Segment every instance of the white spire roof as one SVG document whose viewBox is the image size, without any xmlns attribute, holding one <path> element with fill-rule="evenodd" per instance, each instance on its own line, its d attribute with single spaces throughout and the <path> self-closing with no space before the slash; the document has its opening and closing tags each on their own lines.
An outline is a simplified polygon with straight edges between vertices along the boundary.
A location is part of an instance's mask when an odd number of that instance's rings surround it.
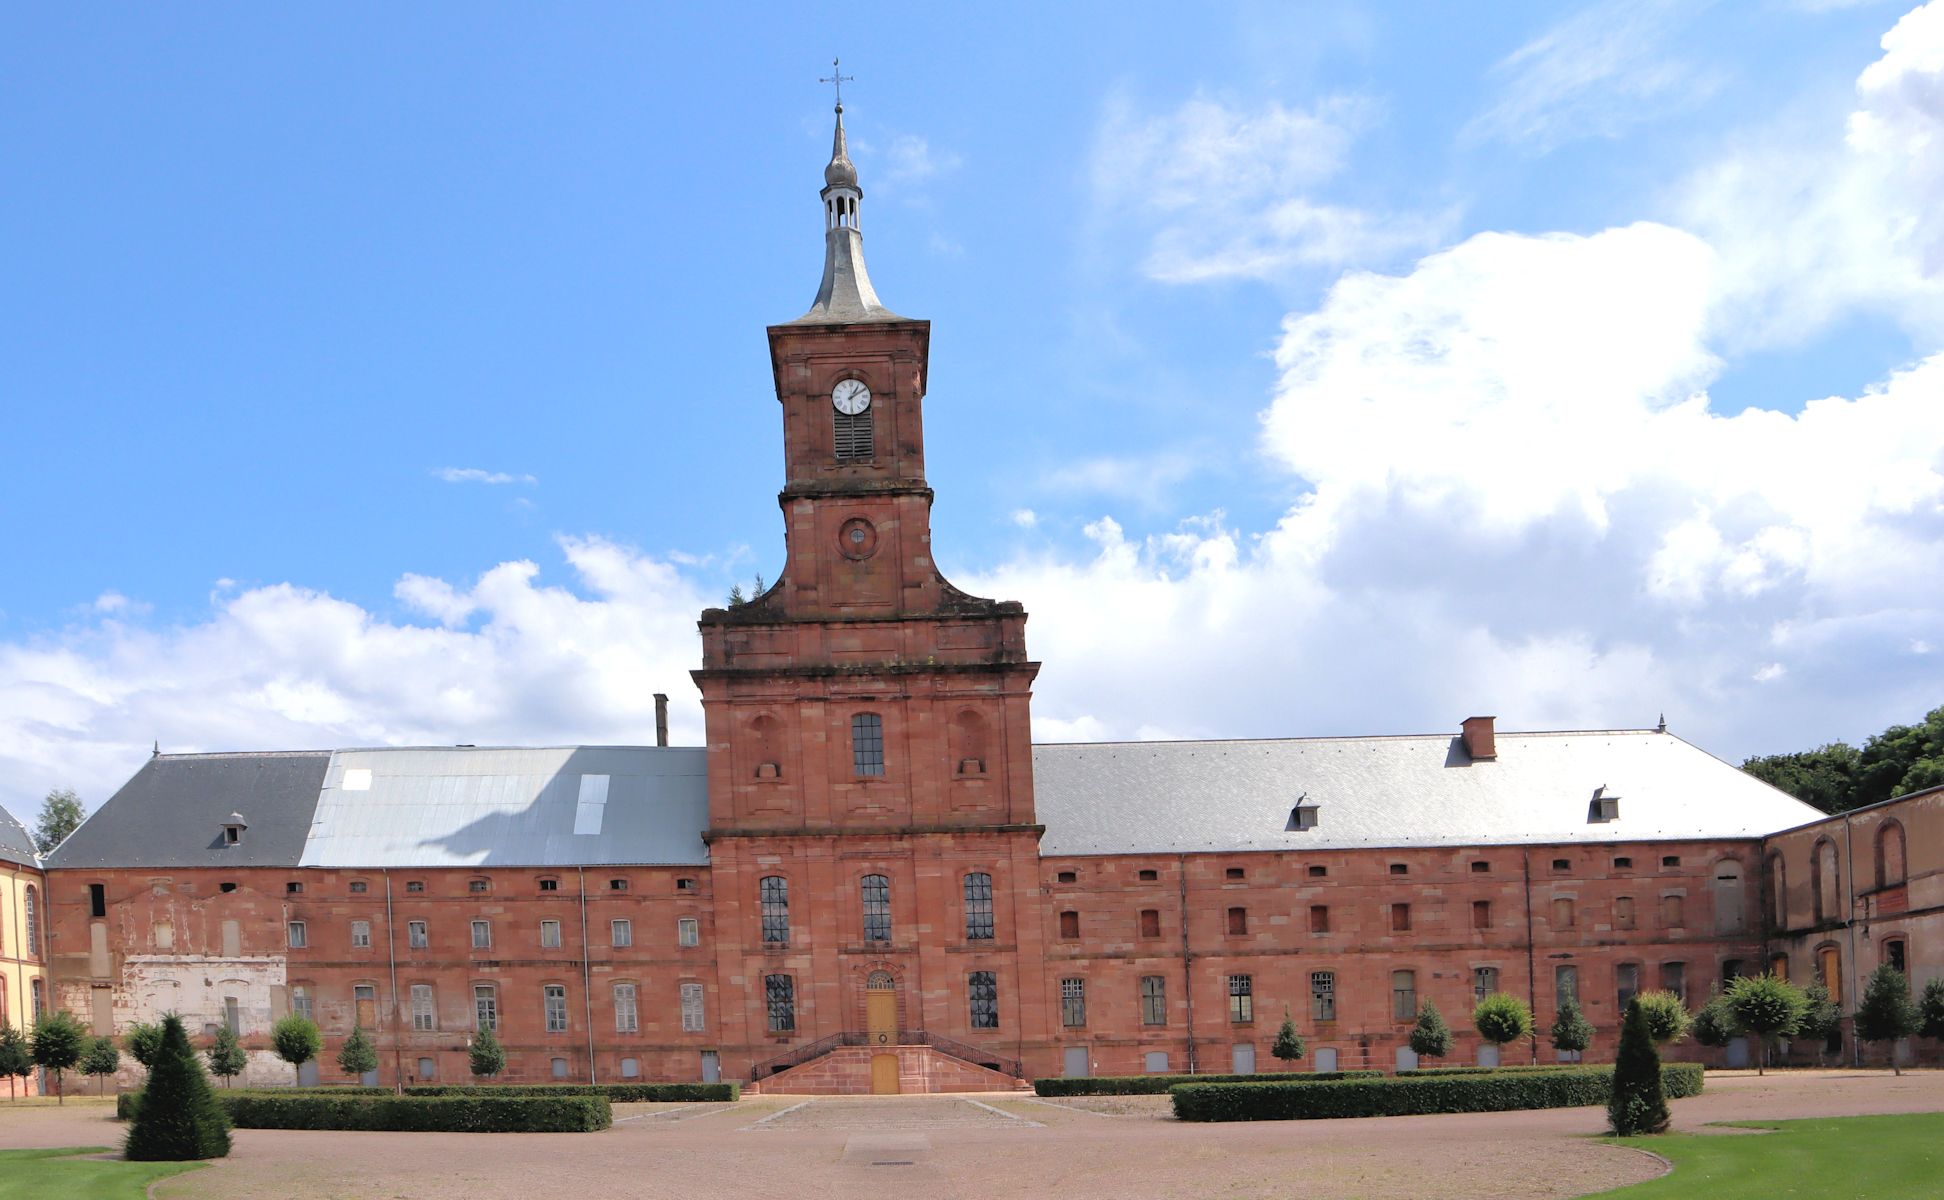
<svg viewBox="0 0 1944 1200">
<path fill-rule="evenodd" d="M 817 295 L 810 310 L 789 324 L 846 324 L 908 320 L 883 306 L 874 290 L 865 263 L 858 217 L 861 194 L 856 168 L 848 155 L 842 105 L 837 106 L 832 156 L 824 171 L 826 185 L 822 191 L 826 220 L 825 266 Z"/>
</svg>

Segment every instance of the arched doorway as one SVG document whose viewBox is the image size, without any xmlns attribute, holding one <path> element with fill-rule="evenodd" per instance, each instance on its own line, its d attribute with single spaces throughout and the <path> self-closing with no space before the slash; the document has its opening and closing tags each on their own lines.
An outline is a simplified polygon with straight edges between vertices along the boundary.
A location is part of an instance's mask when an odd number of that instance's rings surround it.
<svg viewBox="0 0 1944 1200">
<path fill-rule="evenodd" d="M 866 1020 L 869 1043 L 874 1047 L 896 1045 L 898 1040 L 897 998 L 895 978 L 888 971 L 878 970 L 870 973 L 866 982 Z"/>
</svg>

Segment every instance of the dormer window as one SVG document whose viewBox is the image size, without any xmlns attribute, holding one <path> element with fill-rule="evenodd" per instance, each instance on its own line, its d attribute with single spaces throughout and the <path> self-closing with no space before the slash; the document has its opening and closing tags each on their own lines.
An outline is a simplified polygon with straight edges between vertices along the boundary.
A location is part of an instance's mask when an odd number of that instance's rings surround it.
<svg viewBox="0 0 1944 1200">
<path fill-rule="evenodd" d="M 1608 793 L 1606 787 L 1603 785 L 1594 789 L 1589 808 L 1589 822 L 1608 822 L 1618 819 L 1620 796 Z"/>
<path fill-rule="evenodd" d="M 247 823 L 240 813 L 233 812 L 228 820 L 221 824 L 221 843 L 225 846 L 232 846 L 240 844 L 244 832 L 247 828 Z"/>
<path fill-rule="evenodd" d="M 1302 832 L 1311 830 L 1317 827 L 1320 815 L 1320 805 L 1300 802 L 1292 807 L 1286 827 L 1286 831 Z"/>
</svg>

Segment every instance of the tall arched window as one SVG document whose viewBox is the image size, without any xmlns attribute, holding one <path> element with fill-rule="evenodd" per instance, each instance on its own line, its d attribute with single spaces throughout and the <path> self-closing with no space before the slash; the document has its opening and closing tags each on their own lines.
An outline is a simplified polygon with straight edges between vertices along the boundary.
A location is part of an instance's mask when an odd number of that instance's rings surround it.
<svg viewBox="0 0 1944 1200">
<path fill-rule="evenodd" d="M 889 942 L 891 938 L 891 916 L 888 880 L 884 875 L 873 874 L 862 877 L 860 886 L 864 939 L 871 942 Z"/>
<path fill-rule="evenodd" d="M 1896 820 L 1888 820 L 1880 828 L 1877 834 L 1875 859 L 1877 888 L 1886 888 L 1904 883 L 1906 878 L 1906 853 L 1904 829 Z"/>
<path fill-rule="evenodd" d="M 1774 928 L 1781 930 L 1788 928 L 1787 882 L 1785 858 L 1778 852 L 1773 852 L 1769 857 L 1768 881 L 1770 893 L 1771 916 Z"/>
<path fill-rule="evenodd" d="M 27 958 L 38 958 L 40 953 L 36 888 L 30 884 L 25 887 L 23 905 L 25 943 L 24 952 Z"/>
<path fill-rule="evenodd" d="M 786 945 L 790 942 L 790 923 L 787 879 L 779 876 L 767 876 L 760 879 L 759 894 L 762 939 L 765 944 Z"/>
<path fill-rule="evenodd" d="M 1814 921 L 1819 924 L 1840 918 L 1841 912 L 1837 854 L 1834 842 L 1828 838 L 1818 839 L 1813 848 L 1811 867 L 1811 883 L 1814 900 Z"/>
<path fill-rule="evenodd" d="M 1738 860 L 1726 859 L 1716 865 L 1713 884 L 1713 902 L 1716 933 L 1740 933 L 1744 927 L 1744 897 L 1742 865 Z"/>
<path fill-rule="evenodd" d="M 852 716 L 852 731 L 854 774 L 861 776 L 884 776 L 885 770 L 882 719 L 878 713 L 859 713 Z"/>
<path fill-rule="evenodd" d="M 994 926 L 991 875 L 981 872 L 964 875 L 965 927 L 967 940 L 991 940 L 994 936 Z"/>
</svg>

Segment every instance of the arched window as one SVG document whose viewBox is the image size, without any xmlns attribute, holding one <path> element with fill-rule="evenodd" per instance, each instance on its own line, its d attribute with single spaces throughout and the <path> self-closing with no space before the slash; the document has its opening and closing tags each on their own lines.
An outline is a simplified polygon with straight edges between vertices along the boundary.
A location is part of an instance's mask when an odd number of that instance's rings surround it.
<svg viewBox="0 0 1944 1200">
<path fill-rule="evenodd" d="M 1726 859 L 1716 864 L 1713 885 L 1713 904 L 1716 933 L 1738 933 L 1743 931 L 1745 923 L 1742 863 L 1736 860 Z"/>
<path fill-rule="evenodd" d="M 889 942 L 891 938 L 891 917 L 888 880 L 884 875 L 873 874 L 864 876 L 860 882 L 864 939 L 870 942 Z"/>
<path fill-rule="evenodd" d="M 1785 858 L 1778 852 L 1772 852 L 1769 857 L 1768 881 L 1770 892 L 1771 917 L 1774 928 L 1780 930 L 1788 928 L 1787 886 Z"/>
<path fill-rule="evenodd" d="M 1894 820 L 1887 820 L 1877 832 L 1875 858 L 1877 887 L 1884 888 L 1896 886 L 1906 882 L 1905 834 L 1902 825 Z"/>
<path fill-rule="evenodd" d="M 759 882 L 759 897 L 762 940 L 765 944 L 786 945 L 790 942 L 790 922 L 787 878 L 777 876 L 765 876 Z"/>
<path fill-rule="evenodd" d="M 984 775 L 987 769 L 986 720 L 975 710 L 967 709 L 961 711 L 953 718 L 950 729 L 952 770 L 958 775 Z"/>
<path fill-rule="evenodd" d="M 854 774 L 858 776 L 883 776 L 885 772 L 882 720 L 879 714 L 866 712 L 854 714 L 851 721 L 853 750 Z"/>
<path fill-rule="evenodd" d="M 890 972 L 882 970 L 876 970 L 867 975 L 866 986 L 866 991 L 895 991 L 896 987 L 895 979 Z"/>
<path fill-rule="evenodd" d="M 27 958 L 39 958 L 39 937 L 36 887 L 30 884 L 25 887 L 23 905 L 25 943 L 24 952 Z"/>
<path fill-rule="evenodd" d="M 994 938 L 994 925 L 991 875 L 981 872 L 966 874 L 963 880 L 966 936 L 968 940 L 990 940 Z"/>
<path fill-rule="evenodd" d="M 1813 917 L 1816 924 L 1839 919 L 1841 912 L 1837 854 L 1834 842 L 1828 838 L 1818 839 L 1813 848 L 1811 867 L 1811 881 L 1814 903 Z"/>
</svg>

